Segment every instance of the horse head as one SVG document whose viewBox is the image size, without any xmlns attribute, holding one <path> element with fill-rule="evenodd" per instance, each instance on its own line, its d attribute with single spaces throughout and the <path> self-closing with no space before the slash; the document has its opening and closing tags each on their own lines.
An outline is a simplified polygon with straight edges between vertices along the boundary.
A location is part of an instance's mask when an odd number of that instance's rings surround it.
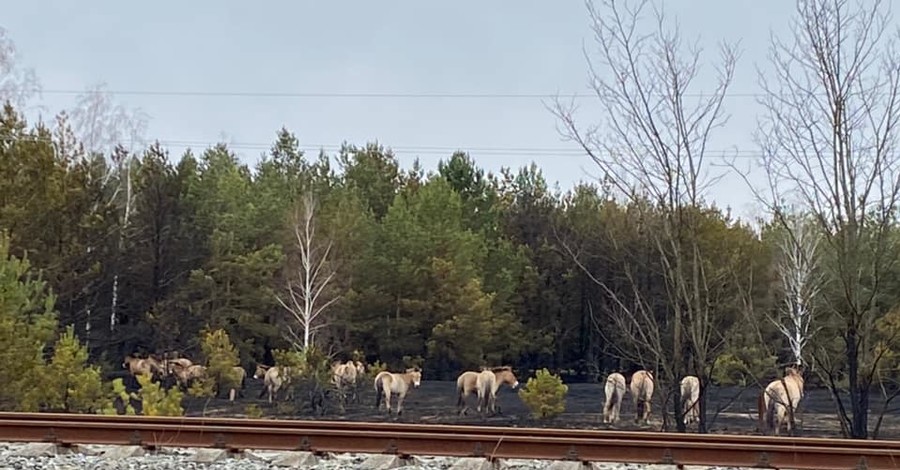
<svg viewBox="0 0 900 470">
<path fill-rule="evenodd" d="M 519 382 L 516 376 L 513 371 L 511 366 L 503 366 L 492 369 L 500 382 L 506 383 L 510 385 L 510 387 L 514 389 L 518 387 Z"/>
<path fill-rule="evenodd" d="M 254 374 L 253 377 L 255 379 L 261 379 L 265 376 L 267 371 L 269 368 L 269 366 L 265 366 L 261 364 L 258 364 Z"/>
<path fill-rule="evenodd" d="M 406 370 L 406 373 L 410 375 L 412 379 L 412 383 L 414 388 L 419 388 L 421 381 L 422 370 L 418 367 L 414 367 Z"/>
</svg>

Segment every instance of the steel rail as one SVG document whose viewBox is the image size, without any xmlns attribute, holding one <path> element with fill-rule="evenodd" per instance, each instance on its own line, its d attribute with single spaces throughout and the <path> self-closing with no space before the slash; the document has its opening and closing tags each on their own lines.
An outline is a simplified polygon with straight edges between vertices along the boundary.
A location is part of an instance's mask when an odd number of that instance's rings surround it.
<svg viewBox="0 0 900 470">
<path fill-rule="evenodd" d="M 53 442 L 65 445 L 96 444 L 225 448 L 234 450 L 259 449 L 330 452 L 391 453 L 406 455 L 438 455 L 443 456 L 656 463 L 807 469 L 900 468 L 900 445 L 891 441 L 861 441 L 840 439 L 770 438 L 759 436 L 735 436 L 629 432 L 522 428 L 321 421 L 253 420 L 205 418 L 161 418 L 157 417 L 0 413 L 0 441 L 31 442 Z"/>
<path fill-rule="evenodd" d="M 298 420 L 196 417 L 163 417 L 91 415 L 91 421 L 117 423 L 131 418 L 143 423 L 155 423 L 175 425 L 185 424 L 202 425 L 277 428 L 297 430 L 303 429 L 368 430 L 382 432 L 420 432 L 424 425 L 430 429 L 437 427 L 443 432 L 477 435 L 532 436 L 536 434 L 548 437 L 579 437 L 594 439 L 664 440 L 668 442 L 687 442 L 784 445 L 787 439 L 793 445 L 801 445 L 811 447 L 852 447 L 856 449 L 887 449 L 900 452 L 900 441 L 886 440 L 858 440 L 833 438 L 749 435 L 733 434 L 708 434 L 643 431 L 628 431 L 552 428 L 535 428 L 503 426 L 472 425 L 420 424 L 381 422 L 326 420 Z M 12 413 L 0 412 L 0 420 L 51 420 L 59 422 L 84 422 L 84 415 L 61 413 Z"/>
</svg>

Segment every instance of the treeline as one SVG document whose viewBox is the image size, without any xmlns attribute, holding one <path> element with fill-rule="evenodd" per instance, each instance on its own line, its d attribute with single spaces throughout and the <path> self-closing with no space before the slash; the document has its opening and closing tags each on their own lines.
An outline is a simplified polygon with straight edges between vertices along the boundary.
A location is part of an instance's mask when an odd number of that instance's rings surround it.
<svg viewBox="0 0 900 470">
<path fill-rule="evenodd" d="M 28 126 L 12 107 L 5 107 L 1 130 L 0 188 L 2 220 L 14 257 L 26 257 L 53 289 L 60 325 L 73 325 L 95 360 L 117 369 L 124 355 L 175 352 L 191 357 L 198 354 L 201 329 L 225 329 L 236 345 L 244 367 L 272 362 L 271 349 L 290 349 L 303 325 L 278 300 L 287 298 L 301 260 L 295 231 L 306 193 L 315 194 L 315 243 L 332 245 L 325 263 L 335 274 L 318 303 L 334 300 L 318 317 L 315 344 L 344 358 L 359 349 L 369 361 L 379 360 L 399 368 L 406 361 L 425 361 L 427 378 L 452 378 L 462 369 L 505 362 L 524 369 L 547 367 L 595 378 L 604 371 L 642 365 L 636 356 L 623 356 L 613 317 L 622 314 L 603 289 L 630 290 L 629 265 L 640 259 L 655 260 L 648 232 L 653 230 L 654 207 L 618 203 L 593 185 L 581 185 L 564 193 L 552 190 L 535 166 L 488 175 L 461 152 L 448 157 L 431 173 L 417 167 L 403 172 L 389 150 L 375 145 L 344 148 L 338 155 L 309 158 L 298 149 L 298 138 L 282 128 L 267 155 L 250 169 L 224 144 L 172 158 L 163 146 L 153 145 L 140 154 L 85 155 L 62 119 L 53 126 Z M 706 221 L 702 237 L 722 257 L 713 264 L 735 264 L 764 278 L 768 249 L 753 230 L 706 206 L 696 214 Z M 639 281 L 660 292 L 660 298 L 647 301 L 660 317 L 660 328 L 667 328 L 664 280 L 645 268 Z M 740 332 L 738 290 L 721 299 L 721 328 Z M 769 289 L 760 288 L 760 303 Z"/>
</svg>

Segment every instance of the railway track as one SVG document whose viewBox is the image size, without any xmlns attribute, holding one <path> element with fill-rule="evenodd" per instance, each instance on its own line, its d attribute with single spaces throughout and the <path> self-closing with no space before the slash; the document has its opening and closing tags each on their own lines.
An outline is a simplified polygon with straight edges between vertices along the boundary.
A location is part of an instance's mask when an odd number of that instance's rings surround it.
<svg viewBox="0 0 900 470">
<path fill-rule="evenodd" d="M 0 441 L 19 442 L 53 442 L 63 445 L 89 444 L 222 448 L 237 451 L 252 449 L 311 451 L 315 453 L 338 452 L 437 456 L 593 461 L 691 465 L 805 469 L 877 469 L 900 468 L 900 441 L 887 441 L 728 435 L 711 435 L 554 429 L 360 422 L 121 416 L 33 413 L 0 413 Z"/>
</svg>

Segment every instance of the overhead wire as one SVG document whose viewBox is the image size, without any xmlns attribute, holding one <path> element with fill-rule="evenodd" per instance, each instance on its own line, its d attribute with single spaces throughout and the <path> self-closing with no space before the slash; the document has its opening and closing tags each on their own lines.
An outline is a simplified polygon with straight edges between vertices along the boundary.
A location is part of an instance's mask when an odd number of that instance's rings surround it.
<svg viewBox="0 0 900 470">
<path fill-rule="evenodd" d="M 466 92 L 334 92 L 326 91 L 304 92 L 276 91 L 271 92 L 257 91 L 237 91 L 171 90 L 131 89 L 111 90 L 101 89 L 95 91 L 100 93 L 116 95 L 151 96 L 196 97 L 245 97 L 268 98 L 345 98 L 368 99 L 527 99 L 550 98 L 572 98 L 576 99 L 591 98 L 597 98 L 597 94 L 581 92 L 556 93 Z M 63 89 L 51 88 L 40 90 L 40 93 L 54 95 L 79 95 L 92 92 L 91 90 Z M 736 92 L 724 94 L 730 98 L 751 98 L 768 96 L 764 93 L 754 92 Z M 682 97 L 711 97 L 712 93 L 683 93 Z"/>
<path fill-rule="evenodd" d="M 517 147 L 418 146 L 414 145 L 388 145 L 377 142 L 386 151 L 424 155 L 451 155 L 455 152 L 462 152 L 475 156 L 519 157 L 538 156 L 583 157 L 587 154 L 582 148 Z M 157 142 L 163 147 L 185 149 L 207 149 L 223 143 L 228 149 L 270 151 L 276 142 L 258 142 L 215 140 L 149 139 L 141 143 L 142 149 Z M 299 144 L 297 149 L 306 152 L 338 152 L 344 147 L 363 150 L 369 145 L 377 143 L 374 141 L 368 141 L 364 144 Z M 762 152 L 734 149 L 705 150 L 705 158 L 758 158 L 764 156 Z M 52 139 L 32 136 L 0 136 L 0 143 L 7 143 L 22 139 L 37 141 L 56 142 Z"/>
</svg>

